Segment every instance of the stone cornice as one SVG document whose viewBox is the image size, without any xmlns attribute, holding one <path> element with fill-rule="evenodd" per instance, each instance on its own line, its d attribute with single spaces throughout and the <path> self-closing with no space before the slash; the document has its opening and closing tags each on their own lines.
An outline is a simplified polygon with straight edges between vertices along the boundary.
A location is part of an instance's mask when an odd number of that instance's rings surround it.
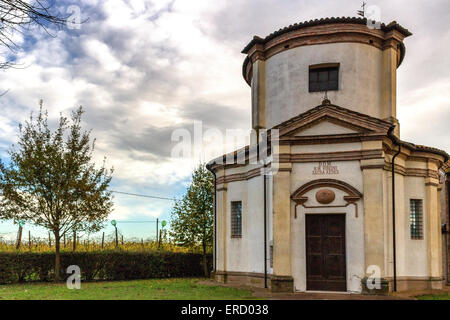
<svg viewBox="0 0 450 320">
<path fill-rule="evenodd" d="M 408 161 L 434 161 L 439 167 L 444 165 L 448 160 L 449 156 L 445 151 L 435 148 L 421 145 L 417 145 L 398 139 L 397 143 L 402 147 L 401 154 Z M 387 154 L 395 154 L 399 147 L 393 144 L 391 140 L 386 139 L 383 142 L 384 147 Z"/>
<path fill-rule="evenodd" d="M 389 122 L 328 103 L 318 106 L 274 127 L 279 130 L 278 145 L 299 145 L 328 144 L 370 141 L 383 141 L 383 151 L 389 155 L 395 153 L 398 148 L 388 137 L 388 130 L 393 126 Z M 445 151 L 434 148 L 409 143 L 398 139 L 397 143 L 402 146 L 401 155 L 408 161 L 435 162 L 438 168 L 443 166 L 448 159 L 448 155 Z M 256 159 L 256 146 L 251 148 L 247 146 L 217 158 L 208 163 L 208 168 L 215 171 L 221 168 L 227 168 L 244 167 Z M 315 155 L 310 153 L 300 154 L 282 155 L 283 159 L 289 158 L 289 162 L 302 162 L 312 161 L 317 155 L 316 161 L 338 161 L 340 157 L 343 160 L 356 160 L 378 158 L 378 150 L 376 155 L 372 155 L 368 150 L 363 151 L 351 151 L 339 153 L 328 153 L 331 159 L 326 159 L 319 152 Z M 356 133 L 306 136 L 295 136 L 296 132 L 314 125 L 321 121 L 332 121 L 357 131 Z M 271 154 L 270 147 L 267 151 L 267 155 Z M 268 136 L 270 142 L 271 136 L 270 130 Z M 444 169 L 448 171 L 448 163 Z"/>
<path fill-rule="evenodd" d="M 406 167 L 402 165 L 398 164 L 395 164 L 395 168 L 394 169 L 395 173 L 405 176 L 413 177 L 417 177 L 430 178 L 439 179 L 439 174 L 438 170 L 425 169 L 421 168 Z M 392 164 L 391 163 L 386 161 L 384 165 L 382 168 L 387 171 L 391 172 L 392 168 Z"/>
<path fill-rule="evenodd" d="M 228 183 L 238 181 L 248 180 L 255 177 L 260 176 L 263 169 L 264 168 L 256 168 L 246 172 L 233 174 L 228 175 L 218 178 L 216 182 L 217 184 Z"/>
<path fill-rule="evenodd" d="M 392 48 L 399 51 L 398 67 L 401 63 L 405 54 L 405 47 L 403 43 L 403 39 L 411 34 L 408 30 L 402 27 L 397 22 L 392 22 L 388 25 L 382 24 L 380 29 L 371 29 L 367 27 L 367 19 L 363 18 L 331 18 L 311 20 L 306 22 L 295 24 L 277 31 L 264 38 L 255 36 L 246 47 L 241 52 L 247 54 L 242 70 L 244 79 L 250 85 L 252 73 L 251 71 L 252 65 L 256 60 L 265 60 L 276 54 L 286 50 L 301 46 L 319 44 L 344 42 L 351 43 L 360 43 L 370 45 L 382 50 Z"/>
<path fill-rule="evenodd" d="M 302 153 L 280 154 L 278 159 L 280 163 L 299 163 L 327 161 L 350 161 L 366 159 L 377 159 L 383 157 L 383 150 L 379 149 L 375 149 L 373 150 L 363 150 L 347 151 L 333 152 L 311 153 Z"/>
</svg>

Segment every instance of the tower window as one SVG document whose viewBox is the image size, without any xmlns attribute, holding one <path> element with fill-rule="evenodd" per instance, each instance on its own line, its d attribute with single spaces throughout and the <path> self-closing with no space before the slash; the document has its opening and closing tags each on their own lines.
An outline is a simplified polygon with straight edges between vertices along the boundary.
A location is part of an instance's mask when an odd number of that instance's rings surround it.
<svg viewBox="0 0 450 320">
<path fill-rule="evenodd" d="M 328 64 L 324 64 L 314 65 L 309 67 L 309 92 L 314 92 L 327 91 L 338 90 L 338 81 L 339 63 L 330 63 Z"/>
<path fill-rule="evenodd" d="M 231 204 L 231 237 L 234 238 L 241 238 L 242 236 L 242 202 L 240 201 L 232 201 Z"/>
<path fill-rule="evenodd" d="M 423 239 L 423 205 L 422 200 L 412 199 L 410 201 L 410 231 L 411 239 Z"/>
</svg>

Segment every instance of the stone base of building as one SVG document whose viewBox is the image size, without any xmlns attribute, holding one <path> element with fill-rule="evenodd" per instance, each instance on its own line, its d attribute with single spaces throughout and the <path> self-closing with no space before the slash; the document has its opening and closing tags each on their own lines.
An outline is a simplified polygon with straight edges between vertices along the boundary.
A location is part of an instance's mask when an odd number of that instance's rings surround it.
<svg viewBox="0 0 450 320">
<path fill-rule="evenodd" d="M 366 277 L 362 279 L 361 284 L 361 289 L 362 287 L 361 293 L 365 295 L 383 295 L 387 296 L 389 294 L 390 290 L 390 284 L 388 280 L 383 278 L 379 279 L 368 280 L 368 278 Z"/>
<path fill-rule="evenodd" d="M 430 289 L 437 290 L 444 288 L 445 280 L 441 277 L 437 278 L 423 277 L 397 277 L 397 291 L 400 292 L 408 291 L 425 290 L 432 290 Z M 389 287 L 390 291 L 393 291 L 394 287 L 393 279 L 389 277 Z"/>
<path fill-rule="evenodd" d="M 272 275 L 270 281 L 271 279 L 271 291 L 274 292 L 294 292 L 294 289 L 293 278 L 289 276 L 280 276 Z"/>
<path fill-rule="evenodd" d="M 445 282 L 443 278 L 417 277 L 397 277 L 397 292 L 425 290 L 436 289 L 434 290 L 442 289 Z M 367 278 L 362 279 L 362 294 L 371 295 L 387 295 L 394 290 L 394 285 L 393 278 L 383 278 L 379 280 L 379 286 L 374 282 L 367 282 Z"/>
<path fill-rule="evenodd" d="M 231 284 L 239 286 L 249 286 L 263 288 L 265 287 L 265 281 L 263 273 L 235 272 L 216 271 L 212 273 L 212 279 L 218 282 Z M 267 274 L 267 287 L 273 292 L 294 292 L 293 278 L 288 276 L 278 276 Z"/>
<path fill-rule="evenodd" d="M 262 273 L 233 272 L 217 271 L 213 273 L 214 277 L 214 280 L 221 283 L 226 283 L 243 286 L 251 286 L 264 288 L 264 274 Z M 270 285 L 270 275 L 268 275 L 268 285 Z"/>
<path fill-rule="evenodd" d="M 231 272 L 217 271 L 211 273 L 211 279 L 221 283 L 225 283 L 240 286 L 245 286 L 265 288 L 264 273 L 237 272 Z M 436 290 L 441 289 L 445 286 L 445 278 L 415 277 L 397 277 L 397 292 L 424 290 L 428 290 L 432 289 Z M 267 277 L 267 287 L 273 292 L 294 292 L 294 287 L 293 278 L 288 276 L 280 276 L 268 274 Z M 367 278 L 363 278 L 361 285 L 362 289 L 361 293 L 368 295 L 389 295 L 389 293 L 393 291 L 393 278 L 381 278 L 379 286 L 367 286 Z"/>
</svg>

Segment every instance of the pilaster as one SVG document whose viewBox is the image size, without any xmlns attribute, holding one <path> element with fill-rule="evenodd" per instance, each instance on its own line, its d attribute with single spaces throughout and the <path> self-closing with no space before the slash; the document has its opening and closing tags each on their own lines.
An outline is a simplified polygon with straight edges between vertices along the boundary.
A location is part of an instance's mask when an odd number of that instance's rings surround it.
<svg viewBox="0 0 450 320">
<path fill-rule="evenodd" d="M 385 200 L 384 187 L 385 182 L 383 173 L 384 159 L 373 159 L 369 160 L 362 160 L 361 165 L 363 177 L 364 211 L 364 228 L 365 250 L 365 263 L 366 271 L 369 266 L 377 266 L 380 271 L 380 277 L 385 278 L 387 272 L 385 264 L 385 238 L 387 230 L 385 230 L 385 219 L 384 204 Z M 372 274 L 366 274 L 368 277 Z"/>
<path fill-rule="evenodd" d="M 399 123 L 396 117 L 396 72 L 398 64 L 398 51 L 397 47 L 399 43 L 394 39 L 387 39 L 383 48 L 382 63 L 382 118 L 396 125 L 394 133 L 398 138 L 400 136 Z"/>
<path fill-rule="evenodd" d="M 265 81 L 266 77 L 265 66 L 265 61 L 257 59 L 253 64 L 252 71 L 253 72 L 252 79 L 251 87 L 252 103 L 252 128 L 257 129 L 266 128 L 266 88 Z"/>
<path fill-rule="evenodd" d="M 291 193 L 291 171 L 292 167 L 290 163 L 282 163 L 278 169 L 278 171 L 273 177 L 273 236 L 274 240 L 273 259 L 273 271 L 274 277 L 272 277 L 272 290 L 277 291 L 293 291 L 293 284 L 291 264 L 292 255 L 291 248 L 292 237 L 291 232 L 291 201 L 290 197 Z"/>
<path fill-rule="evenodd" d="M 441 226 L 440 214 L 439 209 L 438 192 L 439 180 L 428 176 L 425 180 L 426 198 L 426 203 L 425 207 L 426 213 L 427 241 L 428 263 L 428 271 L 431 282 L 431 289 L 442 289 L 442 249 Z M 436 164 L 429 162 L 428 167 L 429 170 L 437 170 Z"/>
</svg>

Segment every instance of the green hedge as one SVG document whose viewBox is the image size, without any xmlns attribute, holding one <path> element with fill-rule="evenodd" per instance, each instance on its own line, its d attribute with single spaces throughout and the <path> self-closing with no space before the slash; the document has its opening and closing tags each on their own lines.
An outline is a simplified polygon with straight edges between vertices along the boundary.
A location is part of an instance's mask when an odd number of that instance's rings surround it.
<svg viewBox="0 0 450 320">
<path fill-rule="evenodd" d="M 80 266 L 82 280 L 88 281 L 93 280 L 123 280 L 157 278 L 186 277 L 199 277 L 204 276 L 201 254 L 193 253 L 151 252 L 106 251 L 102 252 L 61 252 L 61 275 L 67 277 L 65 270 L 71 265 L 76 265 Z M 33 281 L 53 281 L 54 275 L 55 253 L 0 253 L 0 284 Z M 208 269 L 211 270 L 212 264 L 212 257 L 208 254 Z"/>
</svg>

